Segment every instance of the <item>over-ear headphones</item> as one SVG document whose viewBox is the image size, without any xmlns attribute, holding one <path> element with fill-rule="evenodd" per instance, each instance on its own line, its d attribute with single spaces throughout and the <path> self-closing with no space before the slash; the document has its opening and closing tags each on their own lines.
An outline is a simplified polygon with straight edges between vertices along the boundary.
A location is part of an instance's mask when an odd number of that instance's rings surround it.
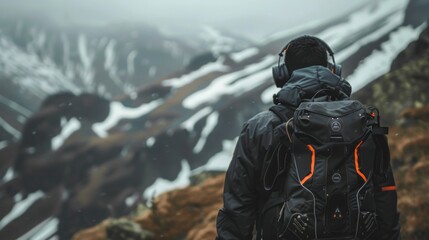
<svg viewBox="0 0 429 240">
<path fill-rule="evenodd" d="M 277 66 L 272 67 L 272 72 L 274 81 L 276 86 L 279 88 L 283 87 L 286 82 L 290 79 L 290 75 L 287 68 L 285 63 L 286 61 L 286 53 L 289 47 L 290 43 L 290 41 L 280 52 Z M 312 38 L 313 38 L 319 42 L 328 52 L 332 59 L 333 63 L 328 62 L 327 66 L 325 66 L 333 72 L 331 73 L 337 74 L 335 75 L 341 76 L 342 69 L 341 65 L 337 65 L 335 62 L 334 53 L 327 43 L 320 39 L 316 37 L 312 36 Z M 280 62 L 283 56 L 285 60 L 281 64 Z"/>
</svg>

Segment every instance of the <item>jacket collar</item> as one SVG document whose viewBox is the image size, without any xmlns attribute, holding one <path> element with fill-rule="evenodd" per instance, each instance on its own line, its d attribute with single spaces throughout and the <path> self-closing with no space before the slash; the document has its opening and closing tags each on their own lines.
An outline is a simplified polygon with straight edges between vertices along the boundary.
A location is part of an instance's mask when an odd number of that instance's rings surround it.
<svg viewBox="0 0 429 240">
<path fill-rule="evenodd" d="M 348 99 L 351 94 L 351 86 L 346 80 L 332 73 L 328 68 L 321 66 L 313 66 L 296 70 L 292 74 L 290 79 L 277 94 L 280 103 L 291 107 L 296 108 L 302 102 L 312 98 L 317 92 L 323 89 L 328 89 L 337 91 L 339 99 Z M 323 97 L 325 94 L 321 94 L 317 96 Z"/>
</svg>

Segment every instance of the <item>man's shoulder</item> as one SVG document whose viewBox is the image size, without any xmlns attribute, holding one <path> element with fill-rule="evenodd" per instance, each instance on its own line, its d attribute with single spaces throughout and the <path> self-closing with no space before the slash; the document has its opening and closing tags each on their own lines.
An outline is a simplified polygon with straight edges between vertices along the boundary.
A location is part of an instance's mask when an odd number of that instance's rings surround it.
<svg viewBox="0 0 429 240">
<path fill-rule="evenodd" d="M 249 127 L 250 128 L 255 128 L 259 129 L 280 124 L 281 123 L 281 119 L 273 112 L 269 110 L 266 110 L 255 115 L 246 122 L 246 123 Z"/>
<path fill-rule="evenodd" d="M 273 112 L 269 110 L 265 110 L 265 111 L 260 112 L 255 115 L 251 118 L 250 117 L 249 121 L 253 121 L 266 118 L 269 119 L 273 117 L 274 117 Z"/>
</svg>

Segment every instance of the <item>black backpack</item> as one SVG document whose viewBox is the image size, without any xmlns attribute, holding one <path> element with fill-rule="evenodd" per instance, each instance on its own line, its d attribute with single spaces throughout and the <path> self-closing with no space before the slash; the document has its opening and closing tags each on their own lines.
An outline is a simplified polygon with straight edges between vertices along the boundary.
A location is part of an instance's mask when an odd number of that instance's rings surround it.
<svg viewBox="0 0 429 240">
<path fill-rule="evenodd" d="M 269 155 L 265 161 L 267 165 L 263 178 L 265 189 L 272 192 L 271 203 L 264 207 L 278 212 L 275 216 L 270 218 L 270 223 L 259 223 L 260 226 L 271 224 L 276 220 L 277 232 L 277 239 L 299 240 L 310 239 L 369 239 L 377 229 L 374 189 L 372 181 L 374 174 L 382 176 L 386 174 L 390 159 L 386 136 L 388 129 L 380 126 L 380 117 L 377 109 L 366 106 L 355 100 L 317 102 L 311 101 L 301 103 L 291 118 L 285 115 L 285 106 L 280 105 L 274 106 L 270 110 L 277 114 L 284 122 L 275 129 L 284 137 Z M 261 220 L 266 222 L 267 216 L 263 216 Z"/>
</svg>

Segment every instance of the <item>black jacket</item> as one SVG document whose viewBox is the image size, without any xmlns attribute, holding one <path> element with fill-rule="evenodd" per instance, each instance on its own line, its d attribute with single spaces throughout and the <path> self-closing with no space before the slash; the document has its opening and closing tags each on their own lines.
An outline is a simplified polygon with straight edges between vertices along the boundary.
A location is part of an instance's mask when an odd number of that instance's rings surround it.
<svg viewBox="0 0 429 240">
<path fill-rule="evenodd" d="M 264 189 L 262 178 L 266 167 L 264 161 L 267 153 L 279 140 L 274 130 L 281 122 L 280 118 L 270 111 L 266 111 L 256 115 L 245 123 L 240 134 L 232 159 L 226 174 L 223 199 L 224 206 L 219 212 L 217 218 L 217 240 L 243 240 L 252 239 L 256 227 L 256 231 L 263 232 L 264 240 L 275 239 L 276 233 L 274 224 L 260 224 L 266 220 L 260 218 L 262 210 L 272 195 Z M 351 93 L 351 88 L 348 82 L 331 73 L 328 69 L 320 66 L 314 66 L 294 71 L 289 82 L 277 93 L 279 102 L 288 108 L 291 116 L 296 107 L 303 101 L 310 98 L 319 90 L 329 87 L 337 89 L 348 97 Z M 374 179 L 381 190 L 375 194 L 380 232 L 376 239 L 399 239 L 399 222 L 396 207 L 396 191 L 381 191 L 382 186 L 394 186 L 393 174 L 389 170 L 388 179 Z"/>
</svg>

